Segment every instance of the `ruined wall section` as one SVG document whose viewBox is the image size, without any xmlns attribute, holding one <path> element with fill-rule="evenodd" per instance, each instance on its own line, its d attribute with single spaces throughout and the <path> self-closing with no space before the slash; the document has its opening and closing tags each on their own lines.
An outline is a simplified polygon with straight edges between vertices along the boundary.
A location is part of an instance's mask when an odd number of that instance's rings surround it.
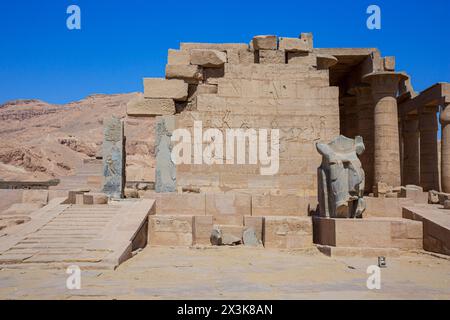
<svg viewBox="0 0 450 320">
<path fill-rule="evenodd" d="M 317 169 L 321 161 L 320 156 L 315 150 L 315 143 L 320 140 L 329 141 L 339 134 L 339 88 L 329 86 L 329 70 L 317 68 L 317 58 L 312 49 L 312 35 L 303 33 L 300 38 L 278 38 L 274 36 L 256 36 L 250 44 L 212 44 L 182 43 L 179 50 L 170 50 L 166 72 L 167 81 L 184 80 L 177 90 L 173 89 L 175 109 L 175 128 L 184 128 L 189 130 L 193 136 L 194 120 L 202 121 L 203 132 L 209 128 L 218 128 L 226 137 L 226 128 L 280 129 L 280 157 L 278 174 L 271 176 L 260 175 L 260 165 L 230 165 L 182 164 L 176 166 L 176 186 L 179 193 L 184 188 L 197 188 L 201 191 L 246 191 L 254 193 L 265 192 L 304 195 L 315 195 L 317 191 Z M 160 84 L 151 79 L 144 79 L 145 92 L 144 96 L 148 98 L 147 92 L 153 91 L 150 96 L 157 96 L 153 89 Z M 188 88 L 187 97 L 177 91 L 183 91 L 182 85 L 186 85 Z M 167 94 L 159 98 L 169 98 Z"/>
</svg>

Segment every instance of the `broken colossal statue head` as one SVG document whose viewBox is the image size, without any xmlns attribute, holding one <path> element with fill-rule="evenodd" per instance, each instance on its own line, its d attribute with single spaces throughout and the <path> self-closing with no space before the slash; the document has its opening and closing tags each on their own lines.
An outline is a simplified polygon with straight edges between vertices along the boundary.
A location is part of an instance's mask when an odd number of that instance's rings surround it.
<svg viewBox="0 0 450 320">
<path fill-rule="evenodd" d="M 334 218 L 360 218 L 365 210 L 365 203 L 363 199 L 365 180 L 365 175 L 360 161 L 358 156 L 364 152 L 365 148 L 362 137 L 357 136 L 354 140 L 341 135 L 329 143 L 317 143 L 316 147 L 318 151 L 322 156 L 322 161 L 321 165 L 318 169 L 318 191 L 320 216 Z"/>
</svg>

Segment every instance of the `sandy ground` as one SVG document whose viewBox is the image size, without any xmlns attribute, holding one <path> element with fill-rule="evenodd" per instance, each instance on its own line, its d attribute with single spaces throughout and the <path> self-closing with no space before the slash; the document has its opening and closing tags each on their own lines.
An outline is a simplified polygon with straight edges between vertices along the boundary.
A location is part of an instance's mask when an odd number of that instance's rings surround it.
<svg viewBox="0 0 450 320">
<path fill-rule="evenodd" d="M 137 255 L 123 264 L 117 270 L 81 270 L 81 290 L 67 290 L 66 285 L 67 274 L 64 269 L 0 269 L 0 299 L 7 299 L 260 299 L 450 299 L 450 260 L 435 257 L 425 253 L 409 253 L 398 258 L 387 259 L 388 267 L 381 270 L 381 290 L 369 290 L 366 286 L 368 275 L 366 271 L 368 266 L 377 263 L 375 258 L 330 258 L 314 251 L 296 252 L 246 248 L 242 247 L 201 249 L 197 248 L 167 248 L 147 247 Z"/>
</svg>

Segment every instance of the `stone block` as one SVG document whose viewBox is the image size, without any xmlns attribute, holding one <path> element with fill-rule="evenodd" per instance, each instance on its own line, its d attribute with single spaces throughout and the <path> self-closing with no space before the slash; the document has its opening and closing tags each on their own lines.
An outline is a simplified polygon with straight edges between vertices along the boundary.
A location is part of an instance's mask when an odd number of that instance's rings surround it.
<svg viewBox="0 0 450 320">
<path fill-rule="evenodd" d="M 189 52 L 171 49 L 169 49 L 168 52 L 168 64 L 171 65 L 189 65 L 190 63 L 190 56 Z"/>
<path fill-rule="evenodd" d="M 386 257 L 399 257 L 401 252 L 399 249 L 393 248 L 366 248 L 344 247 L 335 247 L 331 246 L 317 245 L 317 249 L 322 253 L 330 257 L 347 257 L 370 258 L 376 258 L 381 256 Z"/>
<path fill-rule="evenodd" d="M 91 192 L 90 191 L 90 189 L 80 189 L 78 190 L 72 190 L 68 192 L 68 197 L 65 203 L 70 204 L 76 204 L 77 195 L 82 195 L 85 193 Z"/>
<path fill-rule="evenodd" d="M 235 50 L 239 50 L 248 48 L 248 45 L 243 43 L 181 43 L 179 48 L 183 51 L 190 51 L 194 49 L 206 49 L 222 51 Z"/>
<path fill-rule="evenodd" d="M 200 66 L 192 65 L 172 65 L 168 64 L 166 67 L 166 79 L 180 79 L 186 82 L 191 84 L 195 83 L 199 83 L 203 78 L 203 72 Z"/>
<path fill-rule="evenodd" d="M 149 98 L 163 98 L 172 99 L 180 101 L 184 101 L 187 99 L 188 91 L 188 84 L 182 80 L 176 79 L 149 78 L 148 78 L 144 78 L 144 97 Z"/>
<path fill-rule="evenodd" d="M 283 50 L 287 52 L 312 52 L 312 42 L 308 39 L 310 38 L 290 38 L 280 37 L 279 40 L 279 50 Z"/>
<path fill-rule="evenodd" d="M 225 52 L 220 51 L 216 50 L 204 49 L 192 49 L 190 52 L 190 63 L 193 65 L 199 65 L 205 67 L 213 68 L 222 67 L 227 61 L 227 56 Z"/>
<path fill-rule="evenodd" d="M 264 222 L 264 247 L 269 248 L 298 249 L 311 247 L 313 243 L 312 232 L 312 223 L 311 218 L 298 217 L 266 216 Z"/>
<path fill-rule="evenodd" d="M 127 115 L 132 116 L 148 116 L 150 117 L 164 115 L 173 115 L 175 112 L 175 104 L 173 99 L 146 98 L 140 96 L 131 100 L 127 104 Z"/>
<path fill-rule="evenodd" d="M 253 45 L 254 50 L 277 50 L 278 46 L 278 43 L 277 36 L 273 35 L 258 35 L 260 36 L 255 36 L 252 41 Z"/>
<path fill-rule="evenodd" d="M 255 63 L 255 52 L 248 49 L 243 49 L 238 51 L 239 63 L 240 64 L 245 64 L 243 65 L 251 64 Z"/>
<path fill-rule="evenodd" d="M 450 195 L 449 193 L 445 193 L 441 192 L 439 193 L 438 194 L 439 204 L 442 205 L 446 204 L 445 203 L 445 201 L 450 200 Z"/>
<path fill-rule="evenodd" d="M 402 187 L 400 191 L 400 198 L 406 198 L 411 199 L 417 204 L 427 204 L 428 202 L 428 193 L 423 191 L 423 188 L 418 186 L 407 185 L 406 187 Z"/>
<path fill-rule="evenodd" d="M 108 204 L 108 198 L 106 194 L 102 193 L 93 193 L 89 192 L 84 194 L 84 200 L 85 204 Z"/>
<path fill-rule="evenodd" d="M 185 193 L 157 193 L 154 195 L 156 202 L 156 215 L 182 215 L 205 216 L 205 194 Z"/>
<path fill-rule="evenodd" d="M 301 65 L 306 67 L 311 68 L 317 65 L 317 60 L 315 55 L 305 52 L 287 52 L 286 56 L 287 60 L 287 64 L 294 65 Z"/>
<path fill-rule="evenodd" d="M 383 62 L 385 72 L 386 71 L 395 71 L 395 69 L 396 61 L 395 56 L 387 56 L 389 57 L 384 57 Z"/>
<path fill-rule="evenodd" d="M 244 227 L 247 228 L 253 228 L 255 231 L 257 238 L 262 243 L 263 238 L 264 222 L 264 217 L 245 216 L 244 219 Z"/>
<path fill-rule="evenodd" d="M 206 193 L 206 215 L 238 215 L 242 216 L 247 215 L 251 215 L 251 196 L 246 194 L 240 193 Z"/>
<path fill-rule="evenodd" d="M 212 229 L 213 231 L 213 217 L 211 216 L 194 216 L 193 234 L 193 238 L 194 244 L 207 245 L 211 244 L 210 240 Z"/>
<path fill-rule="evenodd" d="M 239 64 L 239 50 L 233 49 L 229 49 L 231 50 L 226 50 L 227 58 L 227 63 L 230 64 Z"/>
<path fill-rule="evenodd" d="M 285 52 L 280 50 L 259 50 L 258 53 L 258 59 L 260 64 L 284 64 L 286 63 L 286 59 Z"/>
<path fill-rule="evenodd" d="M 220 230 L 222 235 L 222 239 L 226 239 L 228 237 L 234 239 L 240 239 L 242 240 L 244 228 L 243 226 L 233 225 L 214 225 L 214 228 L 216 228 Z M 232 244 L 230 243 L 223 243 L 226 244 Z M 234 242 L 236 241 L 231 241 Z"/>
<path fill-rule="evenodd" d="M 213 85 L 217 85 L 218 83 L 218 79 L 223 78 L 224 76 L 224 68 L 203 68 L 203 75 L 204 81 L 208 84 Z"/>
<path fill-rule="evenodd" d="M 47 204 L 49 199 L 49 192 L 48 190 L 28 189 L 24 189 L 22 193 L 22 203 L 29 203 L 43 205 L 43 206 Z"/>
<path fill-rule="evenodd" d="M 310 211 L 315 210 L 317 206 L 317 201 L 316 197 L 306 197 L 294 195 L 256 195 L 252 195 L 252 215 L 255 216 L 308 216 Z"/>
<path fill-rule="evenodd" d="M 156 216 L 149 216 L 149 245 L 172 246 L 191 246 L 193 242 L 193 216 Z"/>
<path fill-rule="evenodd" d="M 385 198 L 365 197 L 364 199 L 366 203 L 366 210 L 363 214 L 363 217 L 402 217 L 402 208 L 406 206 L 410 206 L 414 204 L 414 200 L 407 198 Z"/>
<path fill-rule="evenodd" d="M 340 247 L 379 248 L 418 249 L 422 249 L 422 223 L 400 218 L 376 218 L 354 219 L 341 219 L 316 217 L 313 219 L 314 227 L 314 241 L 316 244 Z"/>
<path fill-rule="evenodd" d="M 76 194 L 75 197 L 75 204 L 78 205 L 84 205 L 85 203 L 85 199 L 83 194 Z"/>
</svg>

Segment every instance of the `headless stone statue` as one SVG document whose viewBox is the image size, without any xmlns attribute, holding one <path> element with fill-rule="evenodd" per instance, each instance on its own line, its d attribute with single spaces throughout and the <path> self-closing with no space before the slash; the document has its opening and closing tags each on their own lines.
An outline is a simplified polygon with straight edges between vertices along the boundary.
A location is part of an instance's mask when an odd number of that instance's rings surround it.
<svg viewBox="0 0 450 320">
<path fill-rule="evenodd" d="M 318 169 L 318 189 L 320 216 L 334 218 L 361 218 L 366 207 L 363 198 L 365 179 L 365 175 L 360 161 L 358 156 L 364 152 L 365 148 L 362 137 L 358 136 L 353 140 L 341 135 L 328 144 L 322 143 L 316 143 L 317 151 L 323 156 L 321 165 Z"/>
</svg>

